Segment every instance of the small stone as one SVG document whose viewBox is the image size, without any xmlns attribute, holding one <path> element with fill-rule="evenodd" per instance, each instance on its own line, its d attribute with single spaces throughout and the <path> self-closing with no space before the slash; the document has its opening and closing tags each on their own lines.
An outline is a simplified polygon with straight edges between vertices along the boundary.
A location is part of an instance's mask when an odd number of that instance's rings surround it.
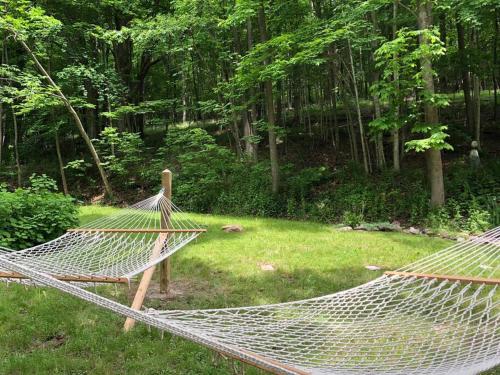
<svg viewBox="0 0 500 375">
<path fill-rule="evenodd" d="M 275 271 L 274 265 L 270 264 L 263 263 L 261 264 L 260 265 L 261 270 L 266 271 Z"/>
<path fill-rule="evenodd" d="M 370 229 L 365 225 L 361 224 L 361 225 L 356 226 L 354 229 L 358 231 L 367 231 Z"/>
<path fill-rule="evenodd" d="M 340 228 L 337 230 L 343 232 L 351 231 L 354 229 L 350 226 L 345 226 Z"/>
<path fill-rule="evenodd" d="M 462 237 L 457 237 L 456 240 L 458 242 L 462 242 L 466 241 L 466 238 Z"/>
<path fill-rule="evenodd" d="M 408 233 L 416 235 L 419 234 L 421 234 L 421 231 L 418 229 L 414 227 L 410 227 L 408 230 Z"/>
<path fill-rule="evenodd" d="M 243 226 L 234 224 L 229 224 L 231 225 L 226 225 L 221 228 L 224 232 L 243 232 Z"/>
<path fill-rule="evenodd" d="M 428 228 L 423 228 L 425 229 L 422 229 L 421 233 L 428 235 L 429 235 L 433 234 L 432 230 Z"/>
<path fill-rule="evenodd" d="M 369 265 L 365 266 L 366 269 L 372 271 L 377 271 L 382 269 L 381 267 L 373 265 Z"/>
</svg>

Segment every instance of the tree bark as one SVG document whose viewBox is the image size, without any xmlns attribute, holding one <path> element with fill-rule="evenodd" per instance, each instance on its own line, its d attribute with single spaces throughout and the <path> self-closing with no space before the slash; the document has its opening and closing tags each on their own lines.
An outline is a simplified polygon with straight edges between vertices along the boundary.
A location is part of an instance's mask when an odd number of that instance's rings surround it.
<svg viewBox="0 0 500 375">
<path fill-rule="evenodd" d="M 66 177 L 64 169 L 64 164 L 60 148 L 60 144 L 59 139 L 58 132 L 56 129 L 54 141 L 55 141 L 56 152 L 58 161 L 59 170 L 60 172 L 62 185 L 64 194 L 67 195 L 69 194 Z"/>
<path fill-rule="evenodd" d="M 427 168 L 431 189 L 431 207 L 437 207 L 442 206 L 445 201 L 444 183 L 441 153 L 440 149 L 430 148 L 425 152 Z M 418 25 L 420 30 L 428 29 L 432 27 L 432 3 L 428 0 L 417 0 L 418 20 Z M 422 55 L 420 60 L 424 87 L 428 94 L 433 95 L 435 91 L 433 76 L 432 63 L 428 56 Z M 439 123 L 438 109 L 427 100 L 424 105 L 425 122 L 429 124 L 435 124 Z M 420 35 L 419 43 L 423 45 L 430 43 L 426 37 Z"/>
<path fill-rule="evenodd" d="M 400 148 L 399 125 L 395 124 L 394 128 L 391 132 L 392 138 L 392 148 L 393 170 L 399 173 L 400 169 L 400 154 L 399 150 Z M 393 28 L 392 33 L 393 39 L 396 39 L 397 33 L 397 23 L 396 23 L 398 11 L 398 0 L 394 0 L 393 5 Z M 396 68 L 393 73 L 394 79 L 394 83 L 396 88 L 396 92 L 399 93 L 399 72 Z M 396 101 L 394 110 L 396 118 L 399 120 L 400 114 L 400 110 L 399 101 Z M 395 54 L 393 58 L 397 59 L 397 54 Z"/>
<path fill-rule="evenodd" d="M 464 29 L 462 24 L 459 20 L 456 25 L 457 29 L 457 36 L 459 56 L 461 61 L 460 66 L 462 77 L 462 84 L 464 95 L 465 106 L 467 126 L 471 132 L 474 128 L 474 123 L 473 108 L 471 96 L 471 92 L 470 71 L 468 57 L 466 50 L 465 41 L 465 34 Z"/>
<path fill-rule="evenodd" d="M 272 188 L 273 193 L 277 193 L 279 190 L 280 179 L 279 172 L 279 163 L 275 129 L 276 123 L 273 93 L 273 85 L 271 79 L 267 79 L 264 83 L 264 89 L 268 128 L 268 134 L 271 166 Z M 266 24 L 264 5 L 261 0 L 258 15 L 261 42 L 264 43 L 268 41 L 267 29 Z M 265 61 L 264 64 L 268 65 L 270 61 Z"/>
<path fill-rule="evenodd" d="M 383 134 L 384 133 L 380 132 L 375 135 L 375 142 L 376 158 L 377 168 L 381 170 L 385 169 L 386 165 L 384 149 L 383 138 Z M 374 105 L 375 118 L 378 119 L 381 117 L 381 106 L 379 98 L 377 95 L 372 95 L 373 107 Z M 380 33 L 377 21 L 377 17 L 374 11 L 371 14 L 372 21 L 374 29 L 377 33 Z M 372 78 L 374 83 L 378 82 L 380 78 L 380 73 L 378 69 L 374 66 Z M 371 61 L 374 65 L 375 60 L 373 51 L 377 48 L 376 42 L 372 42 L 372 46 L 373 50 L 371 54 Z"/>
<path fill-rule="evenodd" d="M 481 89 L 481 85 L 479 76 L 477 70 L 473 75 L 473 91 L 474 113 L 474 138 L 478 143 L 478 147 L 481 148 Z M 474 41 L 476 45 L 476 48 L 480 48 L 479 45 L 479 38 L 477 30 L 474 30 L 473 35 Z M 479 70 L 479 68 L 476 69 Z"/>
<path fill-rule="evenodd" d="M 356 75 L 352 53 L 352 50 L 349 38 L 347 42 L 348 43 L 349 59 L 350 60 L 352 79 L 356 104 L 356 108 L 361 141 L 363 161 L 364 167 L 366 173 L 370 173 L 370 166 L 368 162 L 368 152 L 366 143 L 363 123 L 359 100 L 359 96 L 356 79 Z"/>
<path fill-rule="evenodd" d="M 242 117 L 243 121 L 243 134 L 245 137 L 245 152 L 253 161 L 257 162 L 257 145 L 250 138 L 255 135 L 255 132 L 253 124 L 254 121 L 257 121 L 257 110 L 255 107 L 254 98 L 255 92 L 253 88 L 248 90 L 248 98 L 246 94 L 243 99 L 250 99 L 251 103 L 250 108 L 250 114 L 248 108 L 244 108 L 241 112 Z M 253 36 L 252 19 L 249 17 L 247 20 L 247 46 L 249 52 L 253 49 Z M 244 100 L 247 102 L 249 100 Z"/>
<path fill-rule="evenodd" d="M 69 101 L 58 86 L 53 80 L 30 48 L 22 39 L 16 38 L 24 49 L 29 55 L 39 70 L 54 89 L 66 107 L 68 111 L 73 118 L 80 133 L 92 156 L 100 174 L 106 192 L 109 197 L 112 197 L 112 190 L 105 171 L 101 164 L 101 162 L 96 150 L 93 145 L 91 140 L 86 132 L 79 116 Z"/>
<path fill-rule="evenodd" d="M 17 175 L 17 184 L 19 188 L 22 186 L 22 178 L 21 171 L 19 154 L 18 147 L 18 128 L 17 117 L 15 113 L 15 111 L 13 107 L 11 107 L 12 111 L 12 116 L 14 132 L 14 148 L 15 160 Z"/>
<path fill-rule="evenodd" d="M 3 132 L 4 126 L 4 116 L 3 105 L 0 101 L 0 167 L 2 164 L 3 149 L 4 137 L 4 130 Z"/>
<path fill-rule="evenodd" d="M 498 119 L 498 110 L 499 106 L 498 101 L 498 97 L 499 79 L 498 72 L 500 68 L 498 60 L 498 54 L 499 32 L 499 18 L 500 12 L 498 7 L 495 12 L 495 33 L 493 51 L 493 74 L 494 96 L 494 121 L 496 122 Z"/>
<path fill-rule="evenodd" d="M 3 159 L 3 155 L 4 133 L 4 122 L 5 124 L 4 118 L 5 116 L 3 108 L 3 103 L 4 102 L 0 101 L 0 166 L 1 166 Z M 2 47 L 0 51 L 0 64 L 3 64 L 2 65 L 6 63 L 6 50 L 5 41 L 6 43 L 5 37 L 2 32 L 2 34 L 0 34 L 2 38 Z"/>
</svg>

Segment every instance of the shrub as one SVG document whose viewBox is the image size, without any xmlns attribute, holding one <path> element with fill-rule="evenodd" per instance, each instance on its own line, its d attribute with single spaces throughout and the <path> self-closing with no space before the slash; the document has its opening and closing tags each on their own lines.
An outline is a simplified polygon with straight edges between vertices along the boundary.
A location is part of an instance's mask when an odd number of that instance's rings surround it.
<svg viewBox="0 0 500 375">
<path fill-rule="evenodd" d="M 27 248 L 53 239 L 62 234 L 69 228 L 77 225 L 77 210 L 72 198 L 63 195 L 52 191 L 55 185 L 54 181 L 45 176 L 32 176 L 31 180 L 32 184 L 31 188 L 25 189 L 18 189 L 12 193 L 0 189 L 0 246 L 16 249 Z"/>
<path fill-rule="evenodd" d="M 133 185 L 137 182 L 135 177 L 141 174 L 137 172 L 143 167 L 144 160 L 142 156 L 144 151 L 144 143 L 138 133 L 120 132 L 115 128 L 111 127 L 106 127 L 101 133 L 101 138 L 95 142 L 103 159 L 102 165 L 109 173 L 111 180 L 117 181 L 121 184 Z"/>
<path fill-rule="evenodd" d="M 220 194 L 228 189 L 228 178 L 232 173 L 236 165 L 236 160 L 232 152 L 227 148 L 216 144 L 215 139 L 204 130 L 199 128 L 183 129 L 172 128 L 165 138 L 165 146 L 159 149 L 158 158 L 152 163 L 157 166 L 166 164 L 175 174 L 175 183 L 173 187 L 176 202 L 185 209 L 204 212 L 210 211 L 214 206 Z M 156 174 L 151 176 L 158 180 Z"/>
</svg>

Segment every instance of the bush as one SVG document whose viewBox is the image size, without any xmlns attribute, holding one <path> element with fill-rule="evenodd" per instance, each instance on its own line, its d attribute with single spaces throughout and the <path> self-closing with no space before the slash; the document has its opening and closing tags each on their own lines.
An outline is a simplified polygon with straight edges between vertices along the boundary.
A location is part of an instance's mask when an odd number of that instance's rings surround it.
<svg viewBox="0 0 500 375">
<path fill-rule="evenodd" d="M 72 198 L 63 195 L 52 191 L 56 183 L 45 176 L 32 176 L 31 180 L 32 184 L 31 188 L 25 189 L 18 189 L 14 192 L 0 191 L 0 246 L 16 249 L 22 249 L 49 241 L 63 234 L 65 230 L 78 224 L 77 211 Z"/>
<path fill-rule="evenodd" d="M 176 203 L 183 207 L 183 209 L 201 212 L 208 212 L 212 210 L 220 194 L 228 189 L 228 179 L 237 165 L 236 159 L 231 151 L 227 148 L 216 144 L 215 139 L 204 130 L 199 128 L 183 129 L 172 128 L 168 133 L 165 140 L 165 146 L 160 148 L 157 157 L 152 164 L 155 173 L 143 173 L 144 177 L 153 185 L 157 185 L 158 179 L 157 171 L 167 165 L 175 174 L 174 194 Z"/>
<path fill-rule="evenodd" d="M 121 185 L 132 185 L 137 184 L 136 177 L 140 175 L 139 170 L 144 166 L 144 160 L 142 156 L 144 152 L 144 143 L 138 133 L 120 132 L 115 128 L 111 127 L 106 127 L 101 133 L 101 138 L 95 142 L 103 160 L 102 165 L 108 173 L 112 182 L 117 182 Z"/>
</svg>

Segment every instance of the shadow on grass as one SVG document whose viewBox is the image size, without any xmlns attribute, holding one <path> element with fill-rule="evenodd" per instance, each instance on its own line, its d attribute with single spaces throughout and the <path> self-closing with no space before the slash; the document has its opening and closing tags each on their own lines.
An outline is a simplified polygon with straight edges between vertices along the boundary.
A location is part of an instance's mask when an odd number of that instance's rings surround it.
<svg viewBox="0 0 500 375">
<path fill-rule="evenodd" d="M 278 268 L 273 271 L 256 270 L 252 275 L 238 275 L 233 272 L 216 267 L 211 266 L 200 260 L 177 258 L 173 264 L 174 282 L 174 290 L 178 285 L 183 286 L 183 290 L 177 290 L 178 293 L 176 297 L 167 301 L 151 300 L 146 303 L 149 307 L 172 309 L 190 309 L 235 307 L 286 302 L 323 296 L 355 287 L 370 281 L 381 275 L 382 271 L 370 271 L 362 267 L 325 268 L 321 272 L 310 268 L 302 268 L 289 271 Z M 252 263 L 251 267 L 256 267 Z"/>
</svg>

